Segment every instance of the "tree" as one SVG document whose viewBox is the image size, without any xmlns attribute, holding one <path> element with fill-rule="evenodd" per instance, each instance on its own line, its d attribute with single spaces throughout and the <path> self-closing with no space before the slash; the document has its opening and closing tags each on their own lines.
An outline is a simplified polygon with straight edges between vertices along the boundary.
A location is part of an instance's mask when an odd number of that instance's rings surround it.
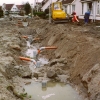
<svg viewBox="0 0 100 100">
<path fill-rule="evenodd" d="M 0 17 L 4 16 L 3 15 L 3 11 L 1 7 L 0 8 Z"/>
<path fill-rule="evenodd" d="M 49 8 L 47 8 L 46 10 L 45 8 L 45 13 L 48 14 L 49 14 Z"/>
<path fill-rule="evenodd" d="M 29 3 L 28 2 L 24 5 L 24 9 L 26 13 L 27 16 L 30 12 L 31 14 L 31 7 Z"/>
</svg>

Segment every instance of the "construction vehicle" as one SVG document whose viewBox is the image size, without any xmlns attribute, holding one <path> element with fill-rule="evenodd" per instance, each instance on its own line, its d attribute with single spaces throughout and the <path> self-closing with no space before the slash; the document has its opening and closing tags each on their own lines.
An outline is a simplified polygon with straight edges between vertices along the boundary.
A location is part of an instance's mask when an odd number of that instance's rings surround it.
<svg viewBox="0 0 100 100">
<path fill-rule="evenodd" d="M 62 6 L 62 2 L 55 2 L 51 4 L 51 12 L 52 22 L 56 23 L 63 22 L 69 22 L 69 18 L 70 19 L 68 14 L 63 10 Z"/>
</svg>

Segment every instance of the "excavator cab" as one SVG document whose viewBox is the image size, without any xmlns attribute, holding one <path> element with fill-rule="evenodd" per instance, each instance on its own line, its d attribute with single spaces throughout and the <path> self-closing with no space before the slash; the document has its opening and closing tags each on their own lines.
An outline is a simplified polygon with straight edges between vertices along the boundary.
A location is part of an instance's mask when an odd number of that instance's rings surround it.
<svg viewBox="0 0 100 100">
<path fill-rule="evenodd" d="M 68 18 L 69 19 L 67 14 L 66 13 L 63 9 L 62 6 L 62 2 L 54 2 L 53 4 L 52 2 L 51 9 L 51 13 L 52 21 L 55 22 L 68 22 Z"/>
</svg>

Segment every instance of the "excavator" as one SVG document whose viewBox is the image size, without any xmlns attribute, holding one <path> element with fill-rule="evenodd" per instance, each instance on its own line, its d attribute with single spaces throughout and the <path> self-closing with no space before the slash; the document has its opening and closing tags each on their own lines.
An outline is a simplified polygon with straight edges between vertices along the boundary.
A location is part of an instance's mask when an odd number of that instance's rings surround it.
<svg viewBox="0 0 100 100">
<path fill-rule="evenodd" d="M 51 4 L 51 12 L 52 22 L 54 23 L 65 22 L 69 22 L 70 20 L 70 18 L 68 14 L 63 10 L 62 6 L 62 2 L 55 2 Z"/>
</svg>

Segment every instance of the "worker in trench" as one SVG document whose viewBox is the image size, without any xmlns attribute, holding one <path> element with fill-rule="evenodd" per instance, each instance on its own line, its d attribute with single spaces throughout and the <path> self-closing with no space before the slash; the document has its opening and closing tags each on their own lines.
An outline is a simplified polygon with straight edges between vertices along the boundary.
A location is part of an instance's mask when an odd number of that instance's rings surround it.
<svg viewBox="0 0 100 100">
<path fill-rule="evenodd" d="M 76 12 L 73 12 L 72 15 L 73 15 L 72 22 L 79 22 L 78 18 L 77 17 Z"/>
</svg>

